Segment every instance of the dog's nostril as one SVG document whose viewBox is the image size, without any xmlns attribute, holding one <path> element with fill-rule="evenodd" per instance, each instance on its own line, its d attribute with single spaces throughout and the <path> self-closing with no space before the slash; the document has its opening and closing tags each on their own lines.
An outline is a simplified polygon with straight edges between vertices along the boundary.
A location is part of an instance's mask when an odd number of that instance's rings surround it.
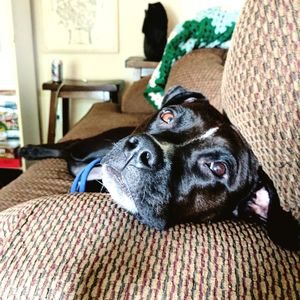
<svg viewBox="0 0 300 300">
<path fill-rule="evenodd" d="M 129 149 L 130 150 L 134 149 L 138 146 L 139 142 L 137 138 L 134 136 L 132 136 L 132 138 L 131 136 L 127 142 L 127 146 Z"/>
<path fill-rule="evenodd" d="M 152 154 L 148 151 L 143 151 L 140 155 L 140 159 L 141 163 L 145 166 L 150 167 L 153 165 L 153 158 Z"/>
<path fill-rule="evenodd" d="M 147 136 L 143 135 L 135 135 L 129 137 L 126 141 L 124 147 L 124 154 L 126 158 L 130 161 L 130 165 L 134 165 L 138 168 L 145 169 L 158 167 L 159 156 L 156 144 L 152 140 L 152 139 Z"/>
</svg>

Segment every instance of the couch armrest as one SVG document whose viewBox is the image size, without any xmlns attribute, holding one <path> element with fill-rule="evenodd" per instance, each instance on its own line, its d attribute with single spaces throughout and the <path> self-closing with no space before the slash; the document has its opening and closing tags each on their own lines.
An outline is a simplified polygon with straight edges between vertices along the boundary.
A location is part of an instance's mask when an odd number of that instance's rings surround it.
<svg viewBox="0 0 300 300">
<path fill-rule="evenodd" d="M 286 0 L 278 1 L 264 1 L 248 0 L 242 12 L 233 35 L 231 46 L 225 66 L 224 78 L 222 88 L 223 106 L 231 122 L 237 126 L 252 148 L 266 172 L 272 179 L 279 195 L 283 207 L 287 210 L 291 210 L 300 222 L 300 186 L 299 182 L 300 162 L 300 76 L 299 34 L 300 28 L 300 12 L 299 1 Z"/>
<path fill-rule="evenodd" d="M 267 297 L 278 299 L 299 299 L 299 273 L 297 269 L 299 258 L 297 253 L 283 250 L 271 242 L 260 227 L 242 222 L 220 222 L 212 224 L 191 224 L 179 225 L 164 231 L 155 230 L 142 224 L 114 204 L 109 196 L 97 193 L 75 193 L 77 194 L 43 197 L 0 213 L 0 281 L 0 299 L 172 299 L 214 299 L 218 295 L 224 299 L 229 299 L 237 295 L 241 298 L 263 299 Z"/>
</svg>

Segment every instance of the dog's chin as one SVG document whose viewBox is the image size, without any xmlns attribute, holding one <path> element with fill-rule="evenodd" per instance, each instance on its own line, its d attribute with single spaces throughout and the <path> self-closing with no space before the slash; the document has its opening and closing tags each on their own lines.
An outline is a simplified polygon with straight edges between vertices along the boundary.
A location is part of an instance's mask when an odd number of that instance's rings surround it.
<svg viewBox="0 0 300 300">
<path fill-rule="evenodd" d="M 129 212 L 135 215 L 138 211 L 134 201 L 128 188 L 122 177 L 122 174 L 113 168 L 108 166 L 105 164 L 103 164 L 102 169 L 102 180 L 104 185 L 109 192 L 114 201 L 121 207 Z"/>
</svg>

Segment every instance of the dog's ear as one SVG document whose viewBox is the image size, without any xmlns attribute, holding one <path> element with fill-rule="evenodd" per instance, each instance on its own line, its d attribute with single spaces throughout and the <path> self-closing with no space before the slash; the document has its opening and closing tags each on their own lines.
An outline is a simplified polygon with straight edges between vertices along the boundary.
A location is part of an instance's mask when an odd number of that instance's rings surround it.
<svg viewBox="0 0 300 300">
<path fill-rule="evenodd" d="M 291 213 L 282 209 L 278 195 L 272 181 L 260 166 L 258 172 L 258 182 L 257 186 L 249 199 L 239 204 L 234 213 L 236 216 L 244 218 L 257 220 L 265 224 L 268 234 L 273 241 L 284 248 L 294 250 L 300 250 L 300 223 L 295 219 Z"/>
<path fill-rule="evenodd" d="M 181 86 L 174 86 L 168 90 L 163 99 L 162 106 L 163 107 L 167 105 L 171 105 L 182 104 L 186 102 L 203 101 L 208 101 L 208 99 L 202 94 L 198 92 L 195 92 L 187 90 Z"/>
</svg>

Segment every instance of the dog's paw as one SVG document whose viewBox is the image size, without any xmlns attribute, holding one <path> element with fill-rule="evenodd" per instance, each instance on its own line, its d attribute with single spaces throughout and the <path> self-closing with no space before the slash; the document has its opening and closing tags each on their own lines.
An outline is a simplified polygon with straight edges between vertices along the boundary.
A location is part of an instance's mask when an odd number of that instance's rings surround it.
<svg viewBox="0 0 300 300">
<path fill-rule="evenodd" d="M 23 147 L 22 147 L 18 149 L 17 154 L 20 157 L 22 157 L 26 159 L 27 160 L 33 160 L 40 159 L 42 154 L 43 154 L 43 150 L 38 146 L 32 145 L 28 145 Z"/>
<path fill-rule="evenodd" d="M 31 155 L 31 148 L 29 144 L 28 146 L 22 147 L 17 149 L 17 153 L 16 154 L 20 157 L 22 157 L 26 159 L 30 159 Z"/>
<path fill-rule="evenodd" d="M 258 218 L 263 221 L 266 221 L 268 217 L 268 211 L 270 202 L 269 193 L 264 187 L 255 192 L 253 198 L 248 201 L 248 208 L 250 212 Z"/>
<path fill-rule="evenodd" d="M 248 220 L 258 221 L 261 222 L 266 223 L 268 218 L 268 213 L 270 201 L 269 195 L 267 190 L 263 187 L 251 195 L 251 197 L 247 199 L 247 201 L 242 202 L 237 206 L 233 212 L 232 212 L 234 217 L 242 218 Z"/>
</svg>

